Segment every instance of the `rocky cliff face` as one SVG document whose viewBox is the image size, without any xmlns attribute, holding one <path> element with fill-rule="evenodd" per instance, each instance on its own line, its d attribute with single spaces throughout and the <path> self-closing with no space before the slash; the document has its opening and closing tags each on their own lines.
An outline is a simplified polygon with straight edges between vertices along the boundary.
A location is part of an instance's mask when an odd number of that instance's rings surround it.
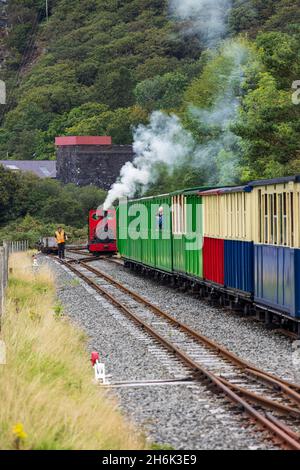
<svg viewBox="0 0 300 470">
<path fill-rule="evenodd" d="M 7 0 L 0 0 L 0 28 L 6 28 L 7 26 Z"/>
</svg>

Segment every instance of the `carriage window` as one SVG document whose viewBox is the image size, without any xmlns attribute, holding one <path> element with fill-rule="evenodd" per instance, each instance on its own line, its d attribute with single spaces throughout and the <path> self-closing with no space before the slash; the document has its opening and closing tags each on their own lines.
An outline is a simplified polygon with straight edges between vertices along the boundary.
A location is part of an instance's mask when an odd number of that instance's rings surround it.
<svg viewBox="0 0 300 470">
<path fill-rule="evenodd" d="M 260 190 L 259 189 L 258 194 L 259 218 L 259 225 L 258 229 L 259 237 L 259 243 L 262 243 L 263 239 L 262 226 L 263 228 L 262 211 L 262 200 L 261 195 L 262 191 Z"/>
<path fill-rule="evenodd" d="M 291 247 L 294 247 L 294 197 L 293 193 L 290 193 L 290 224 L 291 222 L 290 231 L 291 238 L 290 243 Z"/>
<path fill-rule="evenodd" d="M 245 239 L 247 236 L 247 215 L 246 194 L 243 192 L 237 192 L 235 193 L 230 193 L 220 197 L 219 198 L 221 205 L 219 208 L 219 213 L 221 214 L 219 218 L 220 222 L 220 233 L 225 235 L 225 237 L 237 239 Z M 223 210 L 225 212 L 225 216 L 226 217 L 222 216 Z"/>
<path fill-rule="evenodd" d="M 283 245 L 283 198 L 282 194 L 279 194 L 278 197 L 278 212 L 279 224 L 278 222 L 279 230 L 279 244 L 282 245 Z"/>
<path fill-rule="evenodd" d="M 291 192 L 281 192 L 283 193 L 276 192 L 263 195 L 261 189 L 258 194 L 259 196 L 259 239 L 260 243 L 295 247 L 295 233 L 294 194 Z"/>
<path fill-rule="evenodd" d="M 184 195 L 178 195 L 180 196 L 175 196 L 173 197 L 172 206 L 172 213 L 173 233 L 176 234 L 185 234 L 186 232 L 186 212 L 185 199 Z"/>
<path fill-rule="evenodd" d="M 240 228 L 240 203 L 240 195 L 238 194 L 237 193 L 235 198 L 236 202 L 236 206 L 235 223 L 235 234 L 238 239 L 240 236 L 239 230 Z"/>
<path fill-rule="evenodd" d="M 274 210 L 273 199 L 273 195 L 269 195 L 269 231 L 270 229 L 269 238 L 269 243 L 274 244 L 274 231 L 273 218 Z"/>
<path fill-rule="evenodd" d="M 287 240 L 287 194 L 285 193 L 283 193 L 283 245 L 287 245 L 288 241 Z"/>
<path fill-rule="evenodd" d="M 278 229 L 277 222 L 277 218 L 278 220 L 277 213 L 277 194 L 274 194 L 273 197 L 273 230 L 274 244 L 278 245 L 278 234 L 277 227 Z"/>
<path fill-rule="evenodd" d="M 157 214 L 157 226 L 158 230 L 162 231 L 164 227 L 164 212 L 163 207 L 160 207 Z"/>
<path fill-rule="evenodd" d="M 243 230 L 242 235 L 244 239 L 247 235 L 247 216 L 246 199 L 246 195 L 247 194 L 243 193 L 243 203 L 242 207 L 243 225 Z"/>
<path fill-rule="evenodd" d="M 229 203 L 230 219 L 230 235 L 232 234 L 233 228 L 233 208 L 232 199 L 232 195 L 230 195 L 229 198 L 230 203 Z"/>
<path fill-rule="evenodd" d="M 265 241 L 266 245 L 269 241 L 268 232 L 268 197 L 266 194 L 264 197 L 264 215 L 265 237 Z"/>
</svg>

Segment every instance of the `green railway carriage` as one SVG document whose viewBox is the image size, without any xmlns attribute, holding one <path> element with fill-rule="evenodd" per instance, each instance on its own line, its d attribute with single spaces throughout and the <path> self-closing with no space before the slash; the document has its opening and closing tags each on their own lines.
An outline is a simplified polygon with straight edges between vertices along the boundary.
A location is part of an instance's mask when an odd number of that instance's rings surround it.
<svg viewBox="0 0 300 470">
<path fill-rule="evenodd" d="M 118 249 L 123 258 L 129 260 L 166 272 L 173 272 L 173 259 L 171 238 L 172 236 L 172 218 L 169 209 L 171 205 L 171 199 L 169 194 L 160 196 L 120 202 L 117 213 L 118 221 Z M 163 209 L 162 225 L 159 227 L 159 218 L 158 213 L 161 208 Z"/>
<path fill-rule="evenodd" d="M 172 235 L 173 257 L 173 271 L 181 274 L 185 274 L 193 277 L 202 278 L 203 274 L 202 244 L 203 230 L 202 203 L 201 197 L 197 194 L 200 190 L 186 190 L 188 191 L 172 193 Z"/>
<path fill-rule="evenodd" d="M 203 231 L 202 220 L 202 202 L 198 188 L 193 190 L 181 191 L 169 194 L 120 202 L 117 212 L 118 222 L 118 246 L 119 252 L 125 260 L 136 262 L 150 268 L 168 273 L 177 273 L 201 278 L 203 270 L 202 255 L 202 235 Z"/>
</svg>

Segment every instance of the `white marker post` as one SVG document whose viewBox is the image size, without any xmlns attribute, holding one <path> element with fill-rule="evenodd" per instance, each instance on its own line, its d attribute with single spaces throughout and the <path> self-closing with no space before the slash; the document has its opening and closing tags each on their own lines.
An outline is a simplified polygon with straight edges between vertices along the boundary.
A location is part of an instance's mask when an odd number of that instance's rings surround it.
<svg viewBox="0 0 300 470">
<path fill-rule="evenodd" d="M 33 258 L 32 270 L 35 275 L 38 273 L 39 269 L 39 264 L 37 259 L 34 255 Z"/>
<path fill-rule="evenodd" d="M 110 384 L 106 377 L 105 366 L 105 364 L 99 362 L 100 358 L 99 357 L 99 353 L 97 352 L 92 352 L 91 357 L 92 367 L 93 365 L 95 376 L 95 381 L 98 382 L 102 383 L 104 385 Z"/>
</svg>

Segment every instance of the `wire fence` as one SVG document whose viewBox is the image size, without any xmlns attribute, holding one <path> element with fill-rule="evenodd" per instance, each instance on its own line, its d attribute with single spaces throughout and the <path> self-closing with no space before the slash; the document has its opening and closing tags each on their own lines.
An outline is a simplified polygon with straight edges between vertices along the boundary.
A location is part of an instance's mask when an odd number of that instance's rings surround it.
<svg viewBox="0 0 300 470">
<path fill-rule="evenodd" d="M 0 248 L 0 322 L 1 324 L 1 319 L 4 312 L 4 308 L 5 292 L 7 286 L 8 280 L 8 263 L 9 253 L 8 246 L 4 244 L 4 246 Z"/>
<path fill-rule="evenodd" d="M 14 242 L 8 241 L 10 242 L 3 242 L 3 246 L 0 246 L 0 327 L 1 325 L 1 320 L 4 313 L 5 297 L 5 291 L 7 286 L 8 280 L 8 272 L 9 270 L 8 265 L 9 255 L 18 252 L 27 251 L 29 247 L 28 241 L 22 241 Z"/>
<path fill-rule="evenodd" d="M 7 246 L 9 254 L 14 253 L 27 251 L 29 248 L 29 243 L 26 239 L 25 241 L 7 241 L 3 242 L 3 246 Z"/>
</svg>

